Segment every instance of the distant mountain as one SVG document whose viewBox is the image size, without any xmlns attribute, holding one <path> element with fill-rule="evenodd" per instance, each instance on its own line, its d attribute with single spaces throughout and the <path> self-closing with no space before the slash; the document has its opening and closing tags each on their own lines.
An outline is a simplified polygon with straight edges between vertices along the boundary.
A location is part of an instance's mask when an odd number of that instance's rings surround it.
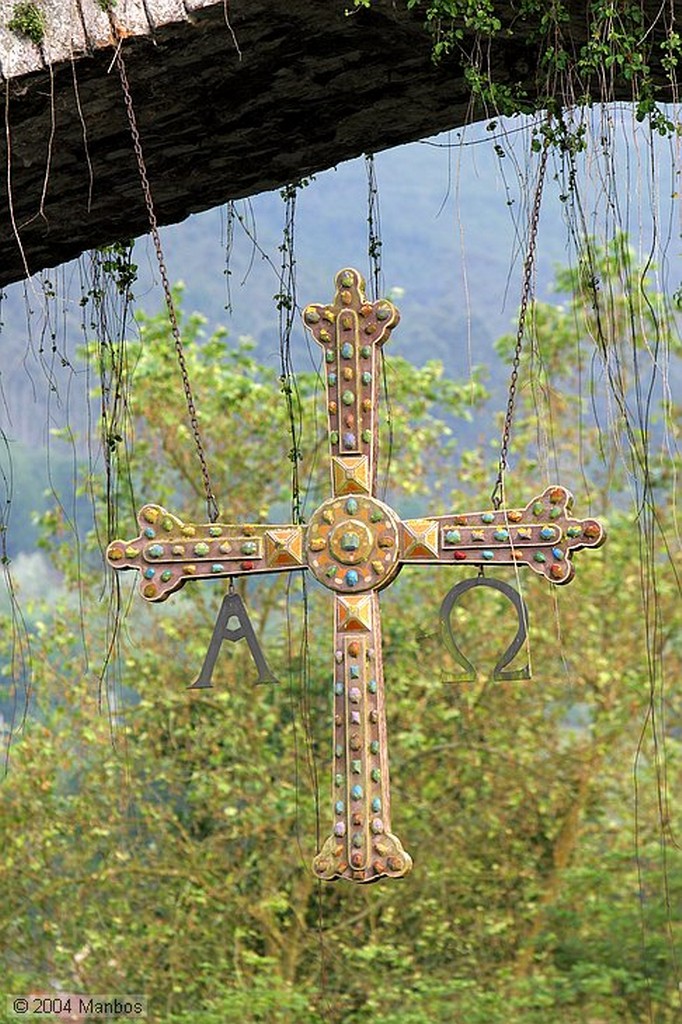
<svg viewBox="0 0 682 1024">
<path fill-rule="evenodd" d="M 489 364 L 494 408 L 501 408 L 509 370 L 493 355 L 494 338 L 513 329 L 520 295 L 529 204 L 539 156 L 530 153 L 530 132 L 519 118 L 505 125 L 506 136 L 483 125 L 378 154 L 375 160 L 380 212 L 384 290 L 395 294 L 403 318 L 387 349 L 419 363 L 439 357 L 453 377 L 466 377 L 475 363 Z M 30 284 L 11 286 L 3 300 L 0 345 L 0 426 L 18 454 L 24 445 L 43 450 L 50 439 L 52 472 L 68 480 L 74 452 L 53 434 L 65 428 L 92 435 L 96 428 L 96 406 L 90 398 L 95 382 L 77 354 L 90 330 L 82 325 L 82 281 L 78 264 L 71 264 L 48 275 L 59 296 L 45 311 L 41 297 Z M 278 367 L 278 316 L 273 297 L 278 292 L 284 206 L 280 193 L 267 193 L 239 203 L 229 267 L 226 262 L 226 209 L 213 210 L 161 231 L 171 280 L 185 282 L 184 309 L 203 312 L 210 328 L 223 323 L 232 337 L 251 335 L 261 360 Z M 298 304 L 331 299 L 336 270 L 351 264 L 368 274 L 367 239 L 368 191 L 365 161 L 356 160 L 321 174 L 298 194 L 295 241 Z M 666 177 L 671 161 L 662 139 L 657 196 L 646 192 L 648 152 L 624 134 L 623 147 L 610 169 L 614 186 L 623 181 L 617 214 L 645 249 L 652 234 L 650 207 L 659 207 L 659 224 L 670 225 L 674 182 Z M 549 298 L 555 266 L 570 260 L 559 163 L 551 160 L 538 239 L 536 286 L 539 297 Z M 143 237 L 134 249 L 141 273 L 135 288 L 137 306 L 149 313 L 162 309 L 163 299 L 152 241 Z M 590 226 L 612 228 L 617 213 L 603 206 L 603 172 L 595 155 L 583 157 Z M 40 461 L 34 454 L 27 477 L 33 482 L 32 494 L 22 496 L 23 534 L 27 544 L 33 541 L 23 510 L 40 504 L 49 480 L 35 468 Z M 292 339 L 296 367 L 308 369 L 318 353 L 311 354 L 299 324 Z"/>
</svg>

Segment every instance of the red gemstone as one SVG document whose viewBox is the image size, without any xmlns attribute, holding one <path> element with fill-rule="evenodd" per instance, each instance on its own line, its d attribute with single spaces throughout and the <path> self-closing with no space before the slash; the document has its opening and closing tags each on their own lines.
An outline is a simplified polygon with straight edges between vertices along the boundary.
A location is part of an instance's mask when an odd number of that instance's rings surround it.
<svg viewBox="0 0 682 1024">
<path fill-rule="evenodd" d="M 251 561 L 243 561 L 241 564 L 241 568 L 246 571 L 255 569 L 255 563 Z"/>
<path fill-rule="evenodd" d="M 467 552 L 460 550 L 454 550 L 454 559 L 460 561 L 467 559 Z"/>
</svg>

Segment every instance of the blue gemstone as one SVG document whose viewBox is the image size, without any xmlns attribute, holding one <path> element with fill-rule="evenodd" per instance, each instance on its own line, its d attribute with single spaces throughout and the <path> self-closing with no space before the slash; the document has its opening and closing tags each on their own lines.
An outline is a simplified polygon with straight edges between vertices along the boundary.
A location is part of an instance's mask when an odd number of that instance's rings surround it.
<svg viewBox="0 0 682 1024">
<path fill-rule="evenodd" d="M 155 533 L 154 529 L 151 527 L 147 527 L 144 531 L 144 535 L 148 538 L 154 538 L 156 534 Z"/>
<path fill-rule="evenodd" d="M 351 796 L 353 800 L 358 800 L 362 799 L 363 795 L 363 789 L 361 785 L 357 784 L 352 787 L 351 792 Z"/>
<path fill-rule="evenodd" d="M 345 508 L 346 512 L 350 515 L 354 515 L 358 510 L 358 501 L 354 498 L 349 498 L 346 502 Z"/>
<path fill-rule="evenodd" d="M 338 696 L 343 695 L 344 691 L 344 686 L 343 682 L 337 682 L 335 685 L 335 692 Z"/>
<path fill-rule="evenodd" d="M 545 540 L 549 540 L 553 539 L 556 535 L 556 530 L 552 527 L 543 527 L 540 532 L 541 539 Z"/>
<path fill-rule="evenodd" d="M 337 801 L 335 804 L 335 813 L 340 814 L 344 813 L 345 806 L 343 801 Z"/>
<path fill-rule="evenodd" d="M 352 759 L 351 762 L 351 772 L 355 774 L 360 774 L 362 767 L 362 763 L 360 759 Z"/>
<path fill-rule="evenodd" d="M 147 579 L 152 579 L 155 575 L 155 569 L 154 569 L 150 567 L 150 568 L 145 569 L 144 573 L 144 577 Z"/>
<path fill-rule="evenodd" d="M 509 537 L 509 533 L 507 529 L 500 529 L 495 531 L 494 535 L 494 539 L 501 541 L 506 541 Z"/>
<path fill-rule="evenodd" d="M 494 513 L 490 512 L 486 512 L 481 515 L 481 522 L 488 524 L 494 522 Z"/>
<path fill-rule="evenodd" d="M 218 563 L 213 563 L 211 569 L 212 573 L 221 573 L 224 571 L 224 567 L 222 564 Z"/>
<path fill-rule="evenodd" d="M 349 449 L 354 449 L 356 446 L 356 435 L 351 432 L 347 432 L 343 434 L 343 444 L 344 448 Z"/>
<path fill-rule="evenodd" d="M 337 382 L 337 377 L 336 373 L 329 373 L 328 376 L 328 384 L 331 386 L 335 386 Z"/>
<path fill-rule="evenodd" d="M 350 679 L 358 679 L 360 676 L 360 668 L 356 665 L 352 665 L 350 668 Z"/>
<path fill-rule="evenodd" d="M 375 797 L 372 801 L 371 807 L 373 812 L 378 813 L 381 809 L 381 800 L 379 797 Z"/>
<path fill-rule="evenodd" d="M 445 539 L 447 543 L 452 544 L 458 543 L 461 539 L 461 535 L 459 530 L 448 530 L 445 534 Z"/>
<path fill-rule="evenodd" d="M 356 570 L 350 569 L 345 574 L 345 584 L 351 587 L 356 586 L 359 581 L 359 575 Z"/>
<path fill-rule="evenodd" d="M 481 553 L 483 559 L 488 560 L 492 560 L 494 557 L 494 552 L 491 550 L 483 550 Z"/>
<path fill-rule="evenodd" d="M 368 689 L 370 693 L 375 694 L 377 691 L 377 684 L 376 680 L 372 679 L 368 682 Z"/>
<path fill-rule="evenodd" d="M 354 352 L 354 346 L 349 342 L 347 342 L 342 345 L 341 350 L 341 356 L 345 359 L 349 359 L 353 356 Z"/>
<path fill-rule="evenodd" d="M 372 377 L 370 371 L 364 371 L 361 376 L 362 384 L 368 385 L 371 381 Z"/>
<path fill-rule="evenodd" d="M 147 551 L 148 556 L 154 558 L 159 558 L 163 556 L 164 550 L 163 545 L 159 544 L 153 544 L 155 545 L 150 545 Z"/>
<path fill-rule="evenodd" d="M 563 560 L 565 556 L 564 552 L 561 548 L 555 547 L 552 549 L 552 553 L 557 560 Z"/>
</svg>

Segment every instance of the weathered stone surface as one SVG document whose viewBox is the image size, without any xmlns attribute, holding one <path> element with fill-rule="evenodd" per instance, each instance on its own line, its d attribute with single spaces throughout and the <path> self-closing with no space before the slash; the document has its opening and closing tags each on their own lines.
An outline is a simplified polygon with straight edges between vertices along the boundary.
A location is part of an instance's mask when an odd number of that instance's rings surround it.
<svg viewBox="0 0 682 1024">
<path fill-rule="evenodd" d="M 420 14 L 393 0 L 380 0 L 369 9 L 346 14 L 352 0 L 118 0 L 106 14 L 96 0 L 39 0 L 46 15 L 46 39 L 38 46 L 8 30 L 14 0 L 0 0 L 0 57 L 7 131 L 0 132 L 4 172 L 0 177 L 0 285 L 73 257 L 84 249 L 146 232 L 148 221 L 114 56 L 119 42 L 130 80 L 158 220 L 163 225 L 235 198 L 274 188 L 367 151 L 376 151 L 459 125 L 472 116 L 462 70 L 454 59 L 434 67 Z M 500 4 L 500 17 L 516 20 L 513 39 L 502 38 L 491 50 L 493 73 L 499 83 L 522 82 L 533 96 L 537 54 L 511 4 Z M 585 3 L 574 2 L 573 42 L 585 32 Z"/>
</svg>

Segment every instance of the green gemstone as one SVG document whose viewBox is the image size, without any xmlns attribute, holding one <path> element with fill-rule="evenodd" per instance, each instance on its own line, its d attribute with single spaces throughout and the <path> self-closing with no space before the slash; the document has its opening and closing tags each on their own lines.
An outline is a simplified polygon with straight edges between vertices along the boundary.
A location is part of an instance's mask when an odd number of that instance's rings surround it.
<svg viewBox="0 0 682 1024">
<path fill-rule="evenodd" d="M 371 770 L 371 778 L 373 782 L 377 783 L 380 781 L 381 777 L 380 769 L 375 768 Z"/>
<path fill-rule="evenodd" d="M 330 437 L 330 441 L 332 445 L 338 445 L 339 439 L 339 433 L 336 431 L 332 431 L 329 436 Z"/>
<path fill-rule="evenodd" d="M 370 443 L 372 439 L 372 430 L 368 429 L 363 430 L 361 435 L 362 441 L 366 443 Z"/>
<path fill-rule="evenodd" d="M 361 349 L 361 356 L 364 358 L 369 358 L 371 354 L 371 347 L 368 345 L 363 345 Z"/>
<path fill-rule="evenodd" d="M 341 277 L 341 285 L 344 287 L 352 287 L 354 283 L 354 278 L 352 274 L 346 271 Z"/>
<path fill-rule="evenodd" d="M 445 534 L 445 539 L 447 543 L 452 544 L 459 543 L 461 539 L 461 535 L 459 530 L 448 530 Z"/>
<path fill-rule="evenodd" d="M 486 512 L 481 515 L 481 522 L 488 524 L 493 523 L 495 518 L 494 513 L 490 512 Z"/>
<path fill-rule="evenodd" d="M 567 529 L 567 533 L 568 537 L 574 538 L 580 536 L 582 531 L 580 527 L 572 526 Z"/>
<path fill-rule="evenodd" d="M 336 566 L 330 566 L 326 571 L 325 575 L 329 578 L 336 576 L 337 572 L 338 571 Z"/>
<path fill-rule="evenodd" d="M 377 754 L 379 751 L 379 743 L 377 740 L 373 740 L 370 744 L 370 750 L 372 754 Z"/>
<path fill-rule="evenodd" d="M 335 785 L 340 788 L 343 784 L 344 778 L 342 774 L 338 773 L 336 774 L 335 775 Z"/>
<path fill-rule="evenodd" d="M 549 515 L 550 519 L 557 519 L 562 513 L 562 508 L 555 506 L 550 509 Z"/>
<path fill-rule="evenodd" d="M 169 532 L 173 529 L 173 522 L 171 518 L 167 516 L 163 519 L 161 524 L 164 531 Z"/>
<path fill-rule="evenodd" d="M 389 306 L 381 306 L 377 309 L 376 316 L 378 321 L 384 321 L 388 319 L 391 315 L 391 310 Z"/>
<path fill-rule="evenodd" d="M 346 511 L 350 515 L 354 515 L 358 510 L 358 501 L 354 498 L 349 498 L 346 503 L 345 507 Z"/>
<path fill-rule="evenodd" d="M 252 555 L 256 554 L 257 550 L 257 544 L 253 541 L 245 541 L 241 546 L 241 552 L 245 555 Z"/>
<path fill-rule="evenodd" d="M 545 563 L 547 559 L 545 555 L 539 551 L 534 553 L 534 560 L 538 563 Z"/>
<path fill-rule="evenodd" d="M 544 511 L 544 506 L 542 502 L 535 502 L 532 507 L 532 511 L 535 516 L 540 516 Z"/>
<path fill-rule="evenodd" d="M 370 521 L 374 523 L 381 521 L 385 517 L 382 511 L 378 509 L 374 509 L 370 515 Z"/>
<path fill-rule="evenodd" d="M 349 406 L 355 403 L 355 396 L 353 392 L 349 390 L 345 390 L 342 396 L 342 401 L 344 405 Z"/>
<path fill-rule="evenodd" d="M 331 363 L 335 361 L 336 355 L 335 351 L 332 349 L 328 349 L 325 354 L 325 358 L 328 363 Z"/>
<path fill-rule="evenodd" d="M 219 537 L 221 534 L 221 527 L 219 526 L 213 525 L 209 527 L 209 535 L 212 537 Z"/>
<path fill-rule="evenodd" d="M 164 570 L 161 575 L 161 577 L 160 577 L 163 582 L 167 582 L 171 579 L 172 573 L 168 570 Z"/>
<path fill-rule="evenodd" d="M 198 556 L 204 556 L 208 554 L 210 549 L 208 544 L 204 542 L 200 542 L 195 545 L 194 549 L 194 553 Z"/>
</svg>

